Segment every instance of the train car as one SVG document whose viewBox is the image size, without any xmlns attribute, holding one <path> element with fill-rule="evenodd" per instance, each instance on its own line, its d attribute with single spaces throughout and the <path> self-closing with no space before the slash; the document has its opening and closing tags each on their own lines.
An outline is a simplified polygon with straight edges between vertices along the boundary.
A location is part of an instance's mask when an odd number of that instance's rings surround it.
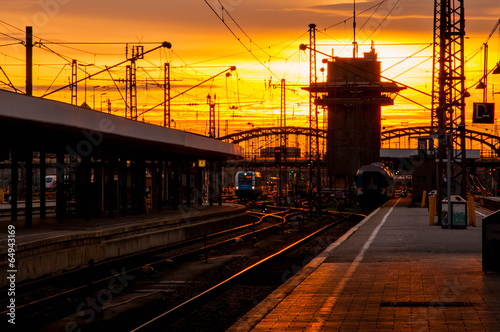
<svg viewBox="0 0 500 332">
<path fill-rule="evenodd" d="M 255 199 L 259 197 L 262 193 L 262 180 L 260 172 L 247 171 L 243 171 L 237 173 L 235 177 L 235 192 L 236 196 L 240 199 Z"/>
<path fill-rule="evenodd" d="M 357 195 L 359 204 L 366 207 L 372 207 L 381 205 L 393 196 L 394 192 L 394 180 L 393 173 L 381 163 L 371 163 L 373 164 L 363 166 L 359 169 L 356 175 Z"/>
</svg>

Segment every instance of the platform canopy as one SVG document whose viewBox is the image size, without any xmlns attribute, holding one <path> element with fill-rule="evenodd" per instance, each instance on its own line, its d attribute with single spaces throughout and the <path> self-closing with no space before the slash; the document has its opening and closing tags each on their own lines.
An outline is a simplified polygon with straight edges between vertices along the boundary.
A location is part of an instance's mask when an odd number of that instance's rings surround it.
<svg viewBox="0 0 500 332">
<path fill-rule="evenodd" d="M 87 152 L 92 149 L 92 155 L 101 150 L 105 153 L 116 151 L 160 157 L 164 154 L 184 155 L 194 158 L 204 158 L 217 160 L 236 159 L 242 158 L 242 148 L 238 145 L 224 142 L 199 135 L 137 121 L 61 102 L 23 95 L 0 89 L 0 138 L 5 149 L 19 149 L 28 148 L 50 152 L 62 149 L 66 152 L 81 151 Z"/>
</svg>

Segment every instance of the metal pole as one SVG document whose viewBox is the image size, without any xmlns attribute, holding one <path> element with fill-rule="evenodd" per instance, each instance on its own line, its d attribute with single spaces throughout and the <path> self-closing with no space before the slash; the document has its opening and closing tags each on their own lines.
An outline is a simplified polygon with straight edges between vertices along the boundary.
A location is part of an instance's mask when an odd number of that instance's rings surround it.
<svg viewBox="0 0 500 332">
<path fill-rule="evenodd" d="M 31 26 L 27 26 L 26 29 L 26 95 L 31 96 L 32 96 L 32 65 L 33 59 L 32 55 L 33 45 L 33 30 Z"/>
<path fill-rule="evenodd" d="M 164 127 L 166 127 L 170 128 L 171 116 L 171 106 L 170 95 L 171 91 L 170 76 L 170 63 L 165 63 L 164 66 Z"/>
<path fill-rule="evenodd" d="M 447 151 L 447 193 L 448 201 L 447 212 L 447 216 L 446 227 L 451 227 L 452 213 L 451 192 L 452 173 L 451 166 L 451 160 L 453 152 L 452 139 L 451 134 L 447 137 L 447 146 L 448 144 Z M 452 130 L 449 132 L 452 133 Z"/>
</svg>

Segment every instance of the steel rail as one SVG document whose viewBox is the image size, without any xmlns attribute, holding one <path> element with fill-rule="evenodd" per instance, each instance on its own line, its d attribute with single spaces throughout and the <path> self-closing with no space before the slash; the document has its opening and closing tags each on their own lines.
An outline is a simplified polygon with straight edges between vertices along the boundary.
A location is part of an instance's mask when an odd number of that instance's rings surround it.
<svg viewBox="0 0 500 332">
<path fill-rule="evenodd" d="M 167 321 L 171 320 L 178 316 L 191 310 L 197 305 L 213 298 L 235 284 L 243 278 L 281 257 L 293 251 L 330 229 L 338 225 L 346 220 L 349 216 L 342 216 L 340 219 L 312 233 L 298 241 L 261 260 L 246 268 L 229 278 L 223 281 L 179 305 L 169 310 L 130 331 L 135 332 L 137 331 L 156 330 L 164 328 L 163 324 Z"/>
</svg>

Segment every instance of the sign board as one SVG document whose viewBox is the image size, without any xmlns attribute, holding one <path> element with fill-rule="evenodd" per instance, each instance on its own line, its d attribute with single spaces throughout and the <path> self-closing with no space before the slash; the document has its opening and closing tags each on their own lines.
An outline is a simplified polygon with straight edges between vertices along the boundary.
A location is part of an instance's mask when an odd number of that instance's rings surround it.
<svg viewBox="0 0 500 332">
<path fill-rule="evenodd" d="M 494 116 L 495 104 L 493 103 L 474 103 L 473 106 L 473 123 L 494 124 Z"/>
</svg>

